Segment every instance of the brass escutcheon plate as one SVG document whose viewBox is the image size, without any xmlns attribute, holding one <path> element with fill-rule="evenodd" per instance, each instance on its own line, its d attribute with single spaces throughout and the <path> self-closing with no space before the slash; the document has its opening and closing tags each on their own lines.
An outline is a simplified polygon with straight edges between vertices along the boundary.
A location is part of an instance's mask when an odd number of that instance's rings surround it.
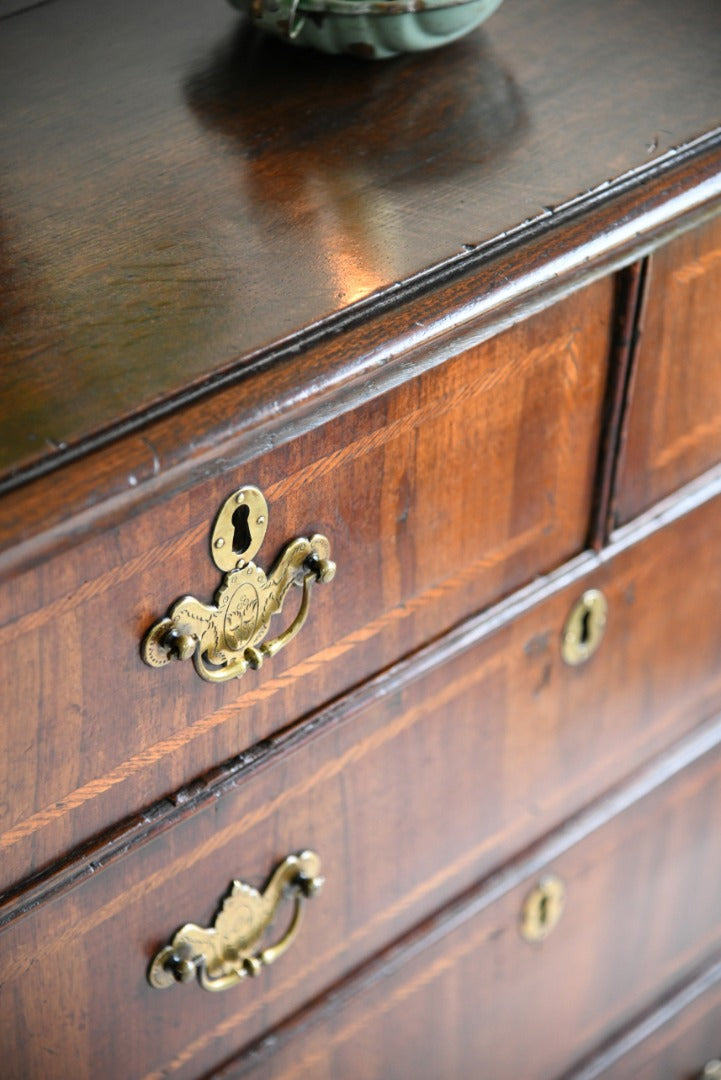
<svg viewBox="0 0 721 1080">
<path fill-rule="evenodd" d="M 529 893 L 523 904 L 521 920 L 521 935 L 528 942 L 534 943 L 544 941 L 557 925 L 565 908 L 565 887 L 559 878 L 554 875 L 547 875 L 539 881 L 538 885 Z"/>
<path fill-rule="evenodd" d="M 564 625 L 561 643 L 561 655 L 565 663 L 571 666 L 581 665 L 591 658 L 597 650 L 605 634 L 608 610 L 606 598 L 599 589 L 587 589 L 573 606 Z"/>
<path fill-rule="evenodd" d="M 268 506 L 263 494 L 258 488 L 247 486 L 240 489 L 227 499 L 217 515 L 211 535 L 211 555 L 218 569 L 227 573 L 237 568 L 241 568 L 254 558 L 262 544 L 267 530 L 268 518 Z"/>
</svg>

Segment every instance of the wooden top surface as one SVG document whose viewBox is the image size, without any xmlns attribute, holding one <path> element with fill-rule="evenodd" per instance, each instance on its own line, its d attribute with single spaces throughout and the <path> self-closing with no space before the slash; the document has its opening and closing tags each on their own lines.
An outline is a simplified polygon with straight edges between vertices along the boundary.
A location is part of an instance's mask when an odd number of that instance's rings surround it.
<svg viewBox="0 0 721 1080">
<path fill-rule="evenodd" d="M 129 0 L 110 6 L 90 0 L 55 0 L 0 19 L 0 482 L 13 485 L 173 408 L 289 342 L 301 349 L 318 323 L 402 297 L 410 279 L 430 270 L 478 258 L 478 248 L 629 172 L 646 168 L 716 127 L 721 119 L 721 4 L 698 0 L 508 0 L 483 28 L 457 44 L 422 56 L 375 64 L 292 50 L 258 35 L 222 0 Z"/>
</svg>

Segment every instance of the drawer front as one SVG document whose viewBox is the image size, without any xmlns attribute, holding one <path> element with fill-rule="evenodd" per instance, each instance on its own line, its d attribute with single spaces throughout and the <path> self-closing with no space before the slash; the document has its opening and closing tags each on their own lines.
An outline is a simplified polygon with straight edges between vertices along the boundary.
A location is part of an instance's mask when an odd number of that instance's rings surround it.
<svg viewBox="0 0 721 1080">
<path fill-rule="evenodd" d="M 470 614 L 580 550 L 587 534 L 606 377 L 612 282 L 602 281 L 521 325 L 270 452 L 149 510 L 97 541 L 88 541 L 7 585 L 0 596 L 0 679 L 5 689 L 1 788 L 14 792 L 0 807 L 1 888 L 317 707 Z M 308 620 L 299 636 L 259 670 L 218 686 L 201 681 L 190 662 L 152 670 L 140 661 L 140 639 L 178 597 L 189 594 L 209 604 L 222 580 L 210 557 L 209 539 L 214 516 L 226 498 L 243 484 L 257 484 L 268 499 L 268 532 L 255 561 L 267 570 L 287 541 L 319 531 L 328 536 L 338 572 L 332 584 L 313 589 Z M 273 624 L 288 625 L 298 604 L 294 589 Z"/>
<path fill-rule="evenodd" d="M 719 1080 L 721 1070 L 721 962 L 716 962 L 611 1042 L 601 1048 L 584 1063 L 572 1069 L 563 1080 L 687 1080 Z"/>
<path fill-rule="evenodd" d="M 82 1021 L 90 1076 L 113 1074 L 107 1051 L 107 1016 L 120 1017 L 117 1040 L 133 1029 L 132 1043 L 123 1043 L 125 1076 L 167 1068 L 189 1077 L 201 1074 L 488 873 L 693 728 L 701 717 L 721 708 L 721 585 L 709 586 L 721 535 L 721 500 L 716 500 L 550 596 L 495 631 L 492 615 L 468 625 L 321 713 L 305 728 L 258 753 L 245 772 L 184 796 L 165 821 L 168 830 L 97 867 L 81 887 L 47 900 L 35 912 L 8 925 L 0 939 L 13 1007 L 3 1008 L 1 1039 L 13 1041 L 25 1023 L 43 1024 L 44 1042 L 62 1065 L 74 1051 L 76 1020 Z M 322 895 L 313 901 L 292 952 L 254 982 L 219 995 L 184 986 L 161 992 L 148 987 L 145 974 L 152 954 L 186 921 L 208 926 L 233 877 L 259 887 L 279 860 L 306 847 L 318 852 L 327 881 Z M 608 630 L 596 654 L 585 666 L 570 668 L 560 658 L 561 629 L 575 598 L 589 586 L 602 586 L 609 605 Z M 23 1038 L 18 1061 L 32 1073 L 38 1046 Z M 54 976 L 75 990 L 49 1000 Z M 696 622 L 702 629 L 695 640 L 680 630 Z"/>
<path fill-rule="evenodd" d="M 545 863 L 540 856 L 532 874 L 519 882 L 512 867 L 464 904 L 442 914 L 426 928 L 427 945 L 419 933 L 394 949 L 386 963 L 379 959 L 336 991 L 221 1073 L 225 1080 L 235 1077 L 291 1080 L 350 1077 L 354 1080 L 386 1080 L 387 1076 L 456 1080 L 477 1076 L 544 1080 L 561 1075 L 576 1058 L 623 1025 L 639 1006 L 647 1005 L 721 939 L 721 901 L 717 887 L 721 861 L 717 836 L 721 821 L 721 752 L 718 747 L 707 758 L 698 761 L 567 850 Z M 539 882 L 552 873 L 565 886 L 565 909 L 544 941 L 530 943 L 522 938 L 523 913 Z M 654 1074 L 689 1080 L 692 1072 Z M 627 1078 L 645 1075 L 632 1068 L 617 1075 Z"/>
<path fill-rule="evenodd" d="M 701 228 L 675 239 L 650 258 L 650 275 L 629 412 L 626 442 L 621 461 L 615 511 L 616 523 L 623 524 L 721 460 L 721 217 Z"/>
</svg>

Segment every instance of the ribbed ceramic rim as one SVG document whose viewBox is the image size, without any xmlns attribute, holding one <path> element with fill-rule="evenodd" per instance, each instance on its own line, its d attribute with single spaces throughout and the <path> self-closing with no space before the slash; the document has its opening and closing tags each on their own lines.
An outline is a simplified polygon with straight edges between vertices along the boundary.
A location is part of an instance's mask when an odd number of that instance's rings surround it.
<svg viewBox="0 0 721 1080">
<path fill-rule="evenodd" d="M 339 14 L 349 16 L 366 14 L 388 16 L 423 12 L 482 3 L 482 0 L 299 0 L 297 8 L 298 14 L 317 13 Z M 500 6 L 501 0 L 497 0 L 491 7 L 490 15 L 494 8 Z"/>
</svg>

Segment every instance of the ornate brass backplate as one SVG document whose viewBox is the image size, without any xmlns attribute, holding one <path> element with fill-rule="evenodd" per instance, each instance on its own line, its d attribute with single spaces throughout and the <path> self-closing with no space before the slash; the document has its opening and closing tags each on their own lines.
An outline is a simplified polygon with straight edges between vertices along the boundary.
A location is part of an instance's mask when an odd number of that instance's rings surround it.
<svg viewBox="0 0 721 1080">
<path fill-rule="evenodd" d="M 297 934 L 303 899 L 317 894 L 323 885 L 319 856 L 310 850 L 286 857 L 274 871 L 263 893 L 240 881 L 234 881 L 212 927 L 206 928 L 190 923 L 178 930 L 169 945 L 162 947 L 152 960 L 148 973 L 149 982 L 155 988 L 166 989 L 178 982 L 190 982 L 197 976 L 202 988 L 211 991 L 225 990 L 247 978 L 257 975 L 286 951 Z M 289 895 L 294 901 L 293 913 L 287 931 L 276 944 L 257 950 L 283 899 Z"/>
<path fill-rule="evenodd" d="M 150 629 L 142 644 L 142 658 L 151 667 L 161 667 L 175 659 L 193 659 L 197 673 L 206 681 L 221 682 L 240 677 L 250 668 L 259 668 L 265 659 L 280 651 L 299 631 L 307 618 L 311 584 L 316 581 L 329 582 L 334 578 L 335 565 L 330 559 L 329 541 L 322 535 L 296 539 L 288 543 L 268 575 L 252 561 L 262 543 L 267 529 L 268 510 L 265 498 L 256 487 L 243 487 L 226 500 L 217 516 L 211 534 L 211 554 L 216 565 L 225 575 L 211 605 L 190 596 L 182 597 L 173 604 L 167 615 Z M 288 628 L 276 638 L 264 642 L 272 616 L 281 611 L 285 597 L 292 585 L 299 585 L 303 591 L 298 613 Z"/>
</svg>

